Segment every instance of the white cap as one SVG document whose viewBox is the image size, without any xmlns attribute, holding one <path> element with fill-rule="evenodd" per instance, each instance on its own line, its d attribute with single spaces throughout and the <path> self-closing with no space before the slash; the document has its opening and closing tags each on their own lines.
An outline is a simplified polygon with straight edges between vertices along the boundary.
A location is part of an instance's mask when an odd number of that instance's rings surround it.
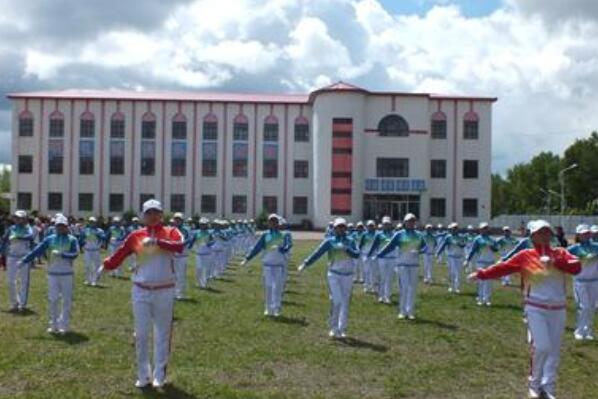
<svg viewBox="0 0 598 399">
<path fill-rule="evenodd" d="M 151 199 L 143 203 L 143 213 L 145 213 L 151 210 L 156 210 L 161 212 L 163 211 L 162 204 L 158 201 L 154 199 Z"/>
<path fill-rule="evenodd" d="M 591 232 L 590 226 L 587 224 L 581 224 L 576 227 L 576 234 L 583 234 Z"/>
<path fill-rule="evenodd" d="M 467 228 L 467 230 L 474 230 L 474 227 L 472 225 L 468 225 Z"/>
<path fill-rule="evenodd" d="M 490 227 L 488 226 L 490 225 L 486 222 L 481 222 L 479 225 L 479 229 L 482 229 Z"/>
<path fill-rule="evenodd" d="M 392 219 L 388 216 L 384 216 L 382 219 L 382 224 L 392 224 Z"/>
<path fill-rule="evenodd" d="M 511 231 L 510 227 L 509 226 L 505 226 L 501 229 L 504 231 Z"/>
<path fill-rule="evenodd" d="M 364 223 L 361 221 L 359 221 L 356 226 L 359 227 L 364 227 Z"/>
<path fill-rule="evenodd" d="M 120 222 L 121 220 L 122 219 L 118 216 L 116 216 L 111 220 L 114 222 Z M 56 219 L 58 217 L 57 215 Z"/>
<path fill-rule="evenodd" d="M 341 225 L 345 225 L 346 226 L 347 224 L 346 220 L 343 218 L 336 218 L 333 223 L 333 226 L 336 227 Z"/>
<path fill-rule="evenodd" d="M 449 229 L 456 228 L 458 228 L 458 223 L 454 222 L 452 224 L 451 222 L 448 226 Z"/>
<path fill-rule="evenodd" d="M 247 218 L 246 220 L 245 218 L 242 222 L 242 223 L 247 224 L 248 222 Z"/>
<path fill-rule="evenodd" d="M 531 235 L 539 231 L 544 228 L 548 228 L 552 231 L 551 225 L 546 221 L 544 220 L 537 220 L 533 221 L 528 224 Z"/>
<path fill-rule="evenodd" d="M 347 227 L 352 228 L 350 227 L 354 227 L 354 224 L 352 223 L 348 223 Z"/>
<path fill-rule="evenodd" d="M 437 227 L 437 229 L 443 229 L 444 227 L 444 225 L 442 224 L 438 224 Z"/>
<path fill-rule="evenodd" d="M 412 220 L 417 220 L 417 217 L 412 213 L 407 213 L 405 216 L 403 221 L 406 222 Z"/>
<path fill-rule="evenodd" d="M 88 219 L 89 222 L 97 222 L 97 220 L 94 216 L 90 216 Z"/>
<path fill-rule="evenodd" d="M 434 227 L 430 224 L 426 224 L 425 227 L 425 229 L 431 229 Z"/>
<path fill-rule="evenodd" d="M 61 225 L 68 226 L 68 219 L 63 215 L 57 215 L 55 219 L 55 225 Z"/>
<path fill-rule="evenodd" d="M 279 222 L 280 222 L 280 218 L 278 214 L 273 213 L 268 216 L 268 220 L 270 220 L 274 219 Z"/>
<path fill-rule="evenodd" d="M 598 225 L 592 225 L 590 229 L 591 232 L 594 233 L 598 233 Z"/>
<path fill-rule="evenodd" d="M 201 217 L 199 220 L 199 224 L 208 224 L 209 222 L 209 220 L 205 217 Z"/>
<path fill-rule="evenodd" d="M 366 224 L 368 226 L 376 226 L 376 223 L 372 220 L 368 220 Z"/>
<path fill-rule="evenodd" d="M 133 222 L 139 222 L 139 218 L 136 216 L 131 219 Z"/>
<path fill-rule="evenodd" d="M 173 219 L 179 219 L 183 220 L 184 219 L 184 215 L 180 212 L 176 212 L 175 214 L 174 212 Z"/>
<path fill-rule="evenodd" d="M 403 227 L 403 223 L 398 223 L 396 226 L 397 229 L 402 229 Z"/>
<path fill-rule="evenodd" d="M 18 218 L 26 218 L 27 216 L 27 212 L 23 210 L 17 210 L 14 212 L 14 216 Z"/>
</svg>

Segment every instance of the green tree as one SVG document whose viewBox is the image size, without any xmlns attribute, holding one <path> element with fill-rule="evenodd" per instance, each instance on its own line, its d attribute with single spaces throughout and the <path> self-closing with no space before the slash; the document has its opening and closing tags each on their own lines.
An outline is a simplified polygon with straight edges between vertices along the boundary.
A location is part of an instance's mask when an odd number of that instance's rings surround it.
<svg viewBox="0 0 598 399">
<path fill-rule="evenodd" d="M 598 199 L 598 132 L 592 132 L 589 138 L 576 140 L 564 153 L 563 167 L 577 163 L 578 167 L 568 172 L 566 176 L 566 198 L 568 208 L 579 213 L 589 212 L 593 214 L 597 214 L 596 200 Z"/>
<path fill-rule="evenodd" d="M 0 173 L 0 194 L 6 194 L 10 193 L 10 178 L 11 176 L 9 168 L 4 167 Z M 10 212 L 10 199 L 1 197 L 0 200 L 0 212 Z"/>
</svg>

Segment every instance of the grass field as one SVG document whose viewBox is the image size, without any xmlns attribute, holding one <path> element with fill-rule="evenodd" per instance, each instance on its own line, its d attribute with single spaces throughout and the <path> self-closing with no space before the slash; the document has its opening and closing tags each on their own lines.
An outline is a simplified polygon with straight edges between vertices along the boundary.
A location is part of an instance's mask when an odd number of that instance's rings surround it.
<svg viewBox="0 0 598 399">
<path fill-rule="evenodd" d="M 130 297 L 131 281 L 104 278 L 105 288 L 89 288 L 82 285 L 82 257 L 78 259 L 71 335 L 55 338 L 46 333 L 46 278 L 44 269 L 33 270 L 30 303 L 32 311 L 25 315 L 7 314 L 7 292 L 4 272 L 2 279 L 0 325 L 0 397 L 63 398 L 162 397 L 191 398 L 525 398 L 528 361 L 525 328 L 521 320 L 520 297 L 516 288 L 496 288 L 492 308 L 478 308 L 474 302 L 474 287 L 468 284 L 461 296 L 449 296 L 444 285 L 445 267 L 435 269 L 438 285 L 419 286 L 417 321 L 398 321 L 395 307 L 377 304 L 373 296 L 363 294 L 359 285 L 354 288 L 349 325 L 350 340 L 332 342 L 327 336 L 328 303 L 324 261 L 319 262 L 299 277 L 293 270 L 285 299 L 284 316 L 278 319 L 263 318 L 260 261 L 253 261 L 249 270 L 233 264 L 224 278 L 214 283 L 212 291 L 201 291 L 193 286 L 188 289 L 189 301 L 176 303 L 173 351 L 168 374 L 171 384 L 161 391 L 142 392 L 133 387 L 135 372 Z M 563 351 L 558 393 L 566 399 L 598 398 L 598 380 L 595 367 L 598 363 L 598 343 L 577 343 L 572 340 L 573 311 L 571 306 Z M 317 243 L 312 241 L 297 241 L 294 249 L 291 271 Z M 190 283 L 193 270 L 189 267 Z"/>
</svg>

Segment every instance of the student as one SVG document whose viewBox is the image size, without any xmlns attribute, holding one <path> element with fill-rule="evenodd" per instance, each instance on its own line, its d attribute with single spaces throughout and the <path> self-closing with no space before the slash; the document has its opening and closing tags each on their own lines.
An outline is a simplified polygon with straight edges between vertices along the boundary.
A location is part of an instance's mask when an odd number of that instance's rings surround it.
<svg viewBox="0 0 598 399">
<path fill-rule="evenodd" d="M 98 275 L 97 273 L 101 266 L 100 251 L 102 243 L 106 238 L 106 235 L 102 229 L 97 226 L 97 219 L 93 216 L 88 218 L 88 223 L 85 228 L 81 229 L 79 241 L 79 245 L 83 249 L 84 255 L 85 276 L 84 283 L 86 285 L 96 286 Z"/>
<path fill-rule="evenodd" d="M 213 234 L 208 228 L 209 221 L 207 218 L 203 217 L 199 219 L 198 230 L 192 233 L 192 239 L 190 246 L 196 255 L 196 281 L 200 288 L 206 289 L 208 286 L 211 268 L 214 261 L 213 257 L 212 248 L 214 241 Z"/>
<path fill-rule="evenodd" d="M 382 257 L 377 256 L 377 251 L 388 244 L 392 238 L 394 233 L 391 217 L 385 216 L 382 219 L 382 228 L 377 233 L 367 256 L 377 260 L 379 281 L 378 302 L 387 304 L 391 303 L 392 286 L 393 278 L 397 264 L 398 251 L 396 249 L 386 254 Z"/>
<path fill-rule="evenodd" d="M 127 230 L 123 227 L 122 222 L 120 217 L 116 216 L 112 220 L 112 225 L 108 228 L 109 251 L 110 255 L 111 254 L 115 253 L 118 248 L 122 245 L 124 241 L 127 236 Z M 110 272 L 110 276 L 115 277 L 122 277 L 123 275 L 122 267 L 119 266 L 117 269 Z"/>
<path fill-rule="evenodd" d="M 334 236 L 325 238 L 319 247 L 298 267 L 298 271 L 301 272 L 314 263 L 326 253 L 329 261 L 327 275 L 329 294 L 331 305 L 329 324 L 330 330 L 328 335 L 332 338 L 345 338 L 347 330 L 349 313 L 349 307 L 353 283 L 353 276 L 355 272 L 355 264 L 354 259 L 358 258 L 360 253 L 354 241 L 348 238 L 346 234 L 347 224 L 346 220 L 342 218 L 337 218 L 333 223 Z"/>
<path fill-rule="evenodd" d="M 598 301 L 598 243 L 592 242 L 590 226 L 586 224 L 582 224 L 576 227 L 576 232 L 578 243 L 571 246 L 567 249 L 570 253 L 580 258 L 582 265 L 581 272 L 574 277 L 574 296 L 578 307 L 576 328 L 574 332 L 574 338 L 577 340 L 594 340 L 593 329 L 593 322 L 596 309 L 596 301 Z"/>
<path fill-rule="evenodd" d="M 74 272 L 73 263 L 79 252 L 78 239 L 69 233 L 68 219 L 61 214 L 55 218 L 55 232 L 48 236 L 30 252 L 19 261 L 20 266 L 27 264 L 43 253 L 49 251 L 49 256 L 47 269 L 48 283 L 49 317 L 49 325 L 48 332 L 64 334 L 69 331 L 73 291 L 73 280 Z M 62 298 L 62 304 L 58 303 Z"/>
<path fill-rule="evenodd" d="M 163 206 L 159 201 L 151 199 L 143 204 L 144 227 L 128 235 L 124 242 L 111 256 L 104 260 L 104 268 L 109 271 L 118 268 L 126 258 L 133 253 L 137 254 L 137 267 L 133 274 L 132 301 L 135 326 L 135 338 L 137 369 L 137 379 L 135 386 L 139 388 L 145 387 L 151 383 L 156 389 L 165 385 L 167 368 L 170 352 L 170 341 L 172 330 L 175 282 L 175 273 L 173 265 L 173 254 L 182 252 L 184 247 L 184 238 L 177 228 L 163 225 Z M 154 368 L 152 372 L 148 348 L 150 334 L 153 330 L 154 338 Z"/>
<path fill-rule="evenodd" d="M 503 258 L 515 248 L 519 242 L 516 238 L 512 236 L 511 230 L 509 226 L 504 226 L 502 230 L 503 230 L 503 236 L 497 240 L 497 245 L 500 251 L 501 258 Z M 502 286 L 509 286 L 511 283 L 511 276 L 505 276 L 502 280 Z"/>
<path fill-rule="evenodd" d="M 18 261 L 29 252 L 34 238 L 33 230 L 28 223 L 27 214 L 24 210 L 16 210 L 13 215 L 14 224 L 8 228 L 5 232 L 0 245 L 2 248 L 1 252 L 6 253 L 6 258 L 7 276 L 9 291 L 10 312 L 24 311 L 27 307 L 29 288 L 30 269 L 31 265 L 27 264 L 17 265 Z"/>
<path fill-rule="evenodd" d="M 427 224 L 424 231 L 423 236 L 424 240 L 426 244 L 426 250 L 424 254 L 424 276 L 423 280 L 424 284 L 431 284 L 432 282 L 435 250 L 437 246 L 437 242 L 436 237 L 433 231 L 433 227 L 431 224 Z"/>
<path fill-rule="evenodd" d="M 532 357 L 529 381 L 529 398 L 555 398 L 557 373 L 560 360 L 561 339 L 565 328 L 566 316 L 566 282 L 568 274 L 577 275 L 581 270 L 581 262 L 565 249 L 551 247 L 552 228 L 548 222 L 540 220 L 530 223 L 532 248 L 521 251 L 507 261 L 503 261 L 485 269 L 479 269 L 468 276 L 473 281 L 478 280 L 497 279 L 509 274 L 519 273 L 525 286 L 525 311 L 527 315 Z"/>
<path fill-rule="evenodd" d="M 498 247 L 495 240 L 489 235 L 490 231 L 488 223 L 482 222 L 479 226 L 479 235 L 474 238 L 473 243 L 464 263 L 464 268 L 468 271 L 471 260 L 475 257 L 475 265 L 477 270 L 485 269 L 496 262 L 496 254 L 498 251 Z M 492 280 L 480 280 L 478 283 L 478 288 L 477 305 L 480 306 L 484 305 L 491 306 L 492 284 Z"/>
<path fill-rule="evenodd" d="M 283 282 L 284 265 L 287 261 L 285 254 L 290 250 L 289 241 L 285 237 L 287 236 L 280 231 L 280 217 L 274 213 L 268 216 L 268 230 L 262 234 L 250 252 L 242 262 L 240 266 L 244 266 L 256 256 L 263 252 L 262 257 L 262 265 L 263 273 L 265 316 L 280 316 L 282 308 Z"/>
<path fill-rule="evenodd" d="M 184 217 L 182 213 L 178 212 L 173 215 L 173 226 L 181 232 L 184 240 L 184 248 L 182 252 L 174 254 L 174 264 L 176 277 L 175 298 L 177 300 L 181 300 L 185 299 L 186 284 L 186 280 L 188 257 L 189 245 L 192 239 L 191 232 L 189 228 L 184 223 Z"/>
<path fill-rule="evenodd" d="M 466 246 L 466 241 L 464 236 L 458 232 L 458 223 L 452 223 L 448 225 L 448 232 L 442 240 L 436 252 L 436 257 L 438 261 L 446 251 L 447 256 L 448 272 L 448 292 L 458 294 L 460 293 L 460 289 L 462 269 L 462 264 L 464 257 L 464 249 Z"/>
<path fill-rule="evenodd" d="M 366 231 L 361 236 L 358 246 L 361 256 L 361 262 L 363 263 L 364 279 L 364 292 L 369 293 L 376 292 L 378 281 L 378 274 L 377 259 L 374 259 L 368 255 L 376 235 L 376 223 L 372 220 L 368 220 L 366 224 Z"/>
</svg>

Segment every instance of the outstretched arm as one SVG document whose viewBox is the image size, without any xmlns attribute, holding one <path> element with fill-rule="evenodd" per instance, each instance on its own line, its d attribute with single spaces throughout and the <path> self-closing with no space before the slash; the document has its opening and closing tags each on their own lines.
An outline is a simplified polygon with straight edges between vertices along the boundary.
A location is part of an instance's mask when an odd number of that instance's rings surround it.
<svg viewBox="0 0 598 399">
<path fill-rule="evenodd" d="M 309 256 L 304 260 L 303 264 L 306 268 L 310 266 L 314 263 L 330 249 L 331 247 L 330 241 L 328 239 L 323 241 L 317 249 Z"/>
</svg>

